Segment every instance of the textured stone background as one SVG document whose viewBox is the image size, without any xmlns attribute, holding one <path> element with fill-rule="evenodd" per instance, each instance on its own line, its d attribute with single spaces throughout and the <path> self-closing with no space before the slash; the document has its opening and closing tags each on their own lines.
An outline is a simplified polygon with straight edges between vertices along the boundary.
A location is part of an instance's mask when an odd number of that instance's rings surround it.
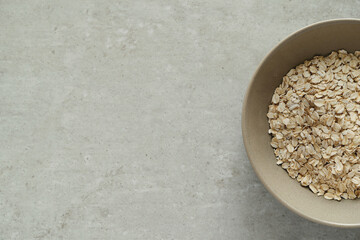
<svg viewBox="0 0 360 240">
<path fill-rule="evenodd" d="M 245 90 L 256 67 L 268 51 L 284 37 L 302 27 L 318 21 L 334 18 L 359 16 L 359 1 L 237 1 L 233 0 L 193 1 L 138 0 L 108 1 L 85 0 L 39 1 L 0 0 L 0 239 L 102 239 L 356 239 L 360 239 L 360 230 L 345 230 L 318 225 L 296 216 L 277 202 L 264 188 L 254 174 L 245 153 L 241 133 L 241 109 Z"/>
</svg>

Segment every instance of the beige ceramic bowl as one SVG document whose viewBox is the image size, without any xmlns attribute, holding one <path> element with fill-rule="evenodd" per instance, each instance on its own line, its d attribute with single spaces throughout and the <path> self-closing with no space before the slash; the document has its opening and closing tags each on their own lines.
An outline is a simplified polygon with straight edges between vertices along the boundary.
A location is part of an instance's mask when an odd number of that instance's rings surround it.
<svg viewBox="0 0 360 240">
<path fill-rule="evenodd" d="M 285 206 L 296 213 L 310 220 L 327 225 L 342 227 L 360 227 L 360 200 L 344 200 L 340 202 L 327 200 L 322 197 L 318 197 L 306 188 L 302 187 L 296 180 L 290 178 L 281 167 L 277 166 L 273 150 L 270 145 L 269 127 L 266 115 L 274 90 L 281 82 L 284 75 L 292 68 L 302 63 L 307 59 L 311 59 L 315 55 L 327 55 L 333 50 L 344 49 L 350 52 L 360 49 L 360 20 L 354 19 L 337 19 L 313 24 L 296 32 L 277 45 L 264 59 L 256 71 L 248 88 L 243 107 L 242 118 L 242 127 L 244 142 L 248 156 L 257 175 L 268 190 Z"/>
</svg>

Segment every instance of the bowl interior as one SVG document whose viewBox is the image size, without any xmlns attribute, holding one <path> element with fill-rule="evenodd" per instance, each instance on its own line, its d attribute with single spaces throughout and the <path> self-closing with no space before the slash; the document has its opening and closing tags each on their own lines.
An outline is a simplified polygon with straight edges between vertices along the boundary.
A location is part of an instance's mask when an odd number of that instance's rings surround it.
<svg viewBox="0 0 360 240">
<path fill-rule="evenodd" d="M 243 134 L 245 146 L 250 160 L 257 175 L 269 191 L 281 202 L 290 209 L 302 216 L 314 221 L 330 225 L 346 227 L 353 227 L 360 226 L 360 199 L 356 200 L 342 200 L 341 202 L 325 200 L 323 197 L 318 197 L 307 189 L 303 187 L 295 180 L 290 178 L 288 175 L 281 167 L 277 166 L 273 150 L 270 145 L 270 137 L 268 133 L 269 126 L 266 115 L 274 90 L 281 82 L 284 75 L 292 68 L 300 64 L 316 55 L 327 55 L 333 50 L 344 49 L 349 52 L 353 52 L 360 49 L 360 20 L 350 19 L 344 19 L 342 20 L 334 20 L 318 23 L 305 28 L 293 34 L 282 42 L 276 47 L 270 53 L 263 61 L 256 72 L 250 85 L 244 102 L 242 123 L 243 125 Z"/>
</svg>

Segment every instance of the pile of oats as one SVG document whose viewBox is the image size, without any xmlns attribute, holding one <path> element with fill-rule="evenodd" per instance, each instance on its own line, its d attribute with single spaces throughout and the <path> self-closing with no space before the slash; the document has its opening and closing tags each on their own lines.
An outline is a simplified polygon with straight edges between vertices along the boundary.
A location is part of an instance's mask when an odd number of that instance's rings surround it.
<svg viewBox="0 0 360 240">
<path fill-rule="evenodd" d="M 360 198 L 360 77 L 360 50 L 352 54 L 342 49 L 325 57 L 316 55 L 311 61 L 306 61 L 290 71 L 284 76 L 281 85 L 275 90 L 267 116 L 269 120 L 270 128 L 269 132 L 272 136 L 271 145 L 274 149 L 278 164 L 288 172 L 289 176 L 297 180 L 303 186 L 308 186 L 311 191 L 318 195 L 322 195 L 327 199 L 335 199 L 335 200 Z"/>
</svg>

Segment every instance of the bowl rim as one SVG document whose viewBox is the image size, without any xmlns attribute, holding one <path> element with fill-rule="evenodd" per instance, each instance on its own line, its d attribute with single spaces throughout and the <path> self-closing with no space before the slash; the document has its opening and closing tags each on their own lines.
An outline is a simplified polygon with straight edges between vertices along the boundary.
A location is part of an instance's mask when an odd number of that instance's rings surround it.
<svg viewBox="0 0 360 240">
<path fill-rule="evenodd" d="M 262 66 L 275 51 L 279 46 L 289 41 L 298 35 L 303 33 L 309 30 L 323 25 L 336 24 L 342 22 L 347 22 L 360 23 L 360 19 L 356 18 L 338 18 L 336 19 L 331 19 L 318 22 L 303 27 L 287 36 L 273 47 L 263 58 L 259 64 L 251 78 L 246 91 L 242 107 L 242 115 L 241 119 L 242 135 L 246 153 L 253 169 L 258 178 L 265 187 L 270 194 L 276 199 L 284 206 L 291 211 L 304 218 L 313 222 L 323 224 L 328 226 L 346 228 L 353 228 L 360 227 L 360 223 L 351 224 L 343 223 L 332 221 L 328 221 L 306 215 L 299 211 L 295 208 L 279 197 L 265 181 L 259 173 L 257 168 L 254 167 L 252 153 L 248 151 L 248 147 L 249 143 L 247 137 L 249 135 L 245 125 L 245 120 L 247 117 L 248 100 L 250 92 L 254 85 L 255 79 L 259 72 Z"/>
</svg>

